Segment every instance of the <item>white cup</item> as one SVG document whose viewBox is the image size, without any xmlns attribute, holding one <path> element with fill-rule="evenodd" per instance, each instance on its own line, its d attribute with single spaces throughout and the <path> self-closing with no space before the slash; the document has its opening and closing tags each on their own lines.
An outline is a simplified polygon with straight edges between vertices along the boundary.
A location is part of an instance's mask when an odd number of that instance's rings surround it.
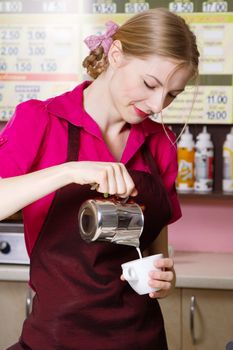
<svg viewBox="0 0 233 350">
<path fill-rule="evenodd" d="M 147 294 L 159 290 L 159 288 L 153 288 L 148 284 L 149 278 L 149 272 L 153 270 L 160 271 L 161 271 L 161 268 L 157 268 L 153 265 L 155 261 L 163 258 L 163 254 L 155 254 L 141 259 L 137 259 L 132 261 L 127 262 L 121 265 L 123 273 L 123 275 L 125 279 L 136 292 L 140 295 Z"/>
</svg>

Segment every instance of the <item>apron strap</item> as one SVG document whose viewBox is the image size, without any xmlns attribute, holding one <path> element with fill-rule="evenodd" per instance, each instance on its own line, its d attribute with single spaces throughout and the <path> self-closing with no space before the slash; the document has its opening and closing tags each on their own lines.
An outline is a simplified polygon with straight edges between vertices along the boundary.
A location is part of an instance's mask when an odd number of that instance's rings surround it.
<svg viewBox="0 0 233 350">
<path fill-rule="evenodd" d="M 151 152 L 148 147 L 147 143 L 145 142 L 142 147 L 141 149 L 142 153 L 143 156 L 149 166 L 153 176 L 155 177 L 159 177 L 160 179 L 160 175 L 158 169 L 158 168 L 152 155 Z"/>
<path fill-rule="evenodd" d="M 169 207 L 170 213 L 170 217 L 172 216 L 173 210 L 169 196 L 166 190 L 165 186 L 163 182 L 157 166 L 154 159 L 148 146 L 145 142 L 141 148 L 143 156 L 150 168 L 153 177 L 157 178 L 161 185 L 161 188 L 163 188 L 163 190 L 161 193 L 167 198 L 167 202 Z"/>
<path fill-rule="evenodd" d="M 68 147 L 67 158 L 67 162 L 70 161 L 77 161 L 77 157 L 79 149 L 80 143 L 80 128 L 70 123 L 68 123 Z"/>
</svg>

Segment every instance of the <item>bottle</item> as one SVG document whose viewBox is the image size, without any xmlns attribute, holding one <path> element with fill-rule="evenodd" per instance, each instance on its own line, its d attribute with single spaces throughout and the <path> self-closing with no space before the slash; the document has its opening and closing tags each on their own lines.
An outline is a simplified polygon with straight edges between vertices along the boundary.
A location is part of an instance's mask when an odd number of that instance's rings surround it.
<svg viewBox="0 0 233 350">
<path fill-rule="evenodd" d="M 213 189 L 213 170 L 214 150 L 213 143 L 211 140 L 211 135 L 207 132 L 207 128 L 208 127 L 204 126 L 202 132 L 197 135 L 197 141 L 195 145 L 195 182 L 194 187 L 195 191 L 200 192 L 211 192 Z"/>
<path fill-rule="evenodd" d="M 223 180 L 222 187 L 224 192 L 233 193 L 233 128 L 232 126 L 231 131 L 231 132 L 226 135 L 226 139 L 223 145 Z"/>
<path fill-rule="evenodd" d="M 193 135 L 189 132 L 189 128 L 188 125 L 185 129 L 185 132 L 181 135 L 181 139 L 178 143 L 178 174 L 177 181 L 176 186 L 177 184 L 177 190 L 181 192 L 191 192 L 194 188 L 194 155 L 195 155 Z"/>
</svg>

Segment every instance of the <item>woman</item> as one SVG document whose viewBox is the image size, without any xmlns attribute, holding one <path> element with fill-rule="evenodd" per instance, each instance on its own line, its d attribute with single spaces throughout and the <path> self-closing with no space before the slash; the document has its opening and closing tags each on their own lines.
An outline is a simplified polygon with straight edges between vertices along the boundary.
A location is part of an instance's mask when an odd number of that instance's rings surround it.
<svg viewBox="0 0 233 350">
<path fill-rule="evenodd" d="M 8 349 L 54 350 L 86 350 L 167 349 L 163 320 L 157 299 L 169 295 L 175 282 L 173 260 L 167 255 L 167 224 L 176 221 L 181 215 L 174 185 L 177 173 L 176 150 L 171 141 L 176 141 L 171 131 L 152 121 L 149 116 L 168 106 L 185 87 L 189 80 L 197 75 L 199 54 L 197 49 L 195 37 L 181 18 L 164 9 L 155 9 L 134 16 L 120 27 L 109 21 L 105 35 L 87 37 L 86 42 L 92 53 L 83 61 L 88 73 L 96 79 L 81 84 L 72 91 L 46 101 L 31 100 L 18 106 L 13 117 L 1 134 L 0 161 L 0 220 L 23 208 L 26 244 L 30 257 L 30 283 L 36 294 L 33 303 L 33 311 L 25 322 L 19 342 Z M 137 258 L 136 249 L 129 247 L 100 242 L 88 244 L 80 238 L 77 225 L 77 213 L 84 200 L 98 196 L 105 193 L 122 197 L 132 196 L 137 203 L 145 205 L 145 223 L 139 246 L 144 253 L 162 252 L 165 257 L 157 262 L 157 266 L 162 267 L 164 272 L 151 271 L 147 282 L 153 287 L 160 287 L 159 291 L 143 296 L 137 295 L 125 281 L 120 280 L 121 263 Z"/>
</svg>

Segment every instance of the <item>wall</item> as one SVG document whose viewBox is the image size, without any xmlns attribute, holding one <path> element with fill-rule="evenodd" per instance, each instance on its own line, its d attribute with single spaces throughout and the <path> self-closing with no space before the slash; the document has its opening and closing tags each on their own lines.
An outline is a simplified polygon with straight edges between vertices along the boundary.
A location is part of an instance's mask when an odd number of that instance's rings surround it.
<svg viewBox="0 0 233 350">
<path fill-rule="evenodd" d="M 183 216 L 179 221 L 169 226 L 169 244 L 173 245 L 175 250 L 204 251 L 233 253 L 233 199 L 231 195 L 231 198 L 222 199 L 215 198 L 211 199 L 207 198 L 195 198 L 193 199 L 181 198 L 181 205 Z"/>
</svg>

